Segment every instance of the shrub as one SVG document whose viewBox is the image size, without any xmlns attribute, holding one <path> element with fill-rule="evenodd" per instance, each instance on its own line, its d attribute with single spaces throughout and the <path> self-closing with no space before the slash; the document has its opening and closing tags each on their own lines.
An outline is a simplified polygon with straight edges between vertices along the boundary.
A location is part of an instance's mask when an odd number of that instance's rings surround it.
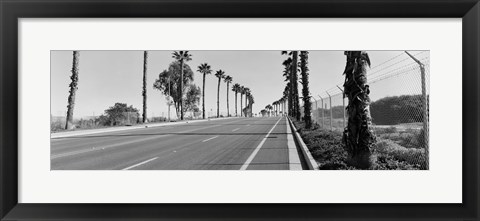
<svg viewBox="0 0 480 221">
<path fill-rule="evenodd" d="M 427 159 L 424 149 L 420 149 L 406 148 L 397 144 L 390 140 L 381 140 L 379 139 L 375 147 L 374 152 L 380 155 L 386 155 L 398 161 L 403 161 L 411 165 L 416 168 L 423 169 L 427 169 L 425 164 Z"/>
<path fill-rule="evenodd" d="M 382 134 L 377 138 L 377 142 L 373 150 L 374 162 L 371 169 L 380 170 L 403 170 L 426 169 L 426 155 L 424 149 L 406 148 L 396 142 L 407 142 L 404 140 L 414 140 L 419 139 L 417 135 L 413 135 L 409 132 L 398 132 L 391 128 L 384 128 L 384 132 L 395 132 Z M 319 169 L 330 170 L 346 170 L 359 169 L 348 165 L 347 160 L 347 154 L 343 147 L 342 134 L 340 131 L 332 131 L 320 129 L 316 125 L 310 129 L 305 129 L 303 122 L 293 120 L 297 130 L 310 151 L 313 157 L 319 164 Z M 390 140 L 391 138 L 398 141 Z M 386 136 L 390 139 L 385 139 Z"/>
</svg>

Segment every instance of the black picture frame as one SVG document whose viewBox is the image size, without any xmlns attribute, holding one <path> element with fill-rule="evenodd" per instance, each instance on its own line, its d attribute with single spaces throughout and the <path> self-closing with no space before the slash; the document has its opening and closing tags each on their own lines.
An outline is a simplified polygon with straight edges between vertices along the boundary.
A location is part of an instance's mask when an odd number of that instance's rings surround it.
<svg viewBox="0 0 480 221">
<path fill-rule="evenodd" d="M 292 0 L 242 0 L 145 0 L 141 1 L 129 0 L 110 1 L 106 0 L 0 0 L 1 52 L 0 66 L 1 70 L 0 80 L 1 84 L 0 97 L 1 108 L 0 121 L 1 130 L 0 137 L 1 153 L 0 172 L 0 214 L 1 220 L 177 220 L 357 220 L 479 220 L 479 154 L 478 129 L 479 119 L 480 5 L 478 0 Z M 459 204 L 18 204 L 18 156 L 17 152 L 18 142 L 18 18 L 73 18 L 77 17 L 100 18 L 169 17 L 206 17 L 221 18 L 232 17 L 289 18 L 302 17 L 306 18 L 319 17 L 424 18 L 429 17 L 433 18 L 454 17 L 462 18 L 463 64 L 462 82 L 463 122 L 463 203 Z"/>
</svg>

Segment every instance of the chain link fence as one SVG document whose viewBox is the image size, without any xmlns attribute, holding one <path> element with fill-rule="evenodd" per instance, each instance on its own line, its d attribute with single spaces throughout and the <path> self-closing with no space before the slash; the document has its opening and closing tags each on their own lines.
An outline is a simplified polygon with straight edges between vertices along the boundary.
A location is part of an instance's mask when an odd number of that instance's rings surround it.
<svg viewBox="0 0 480 221">
<path fill-rule="evenodd" d="M 370 108 L 374 132 L 377 138 L 377 152 L 394 152 L 398 155 L 404 155 L 405 160 L 410 163 L 420 165 L 420 168 L 428 169 L 429 136 L 428 132 L 429 98 L 430 93 L 429 88 L 430 58 L 429 51 L 416 51 L 409 54 L 402 52 L 382 63 L 369 69 L 367 73 L 371 101 Z M 349 100 L 343 96 L 343 83 L 340 82 L 319 95 L 312 95 L 312 120 L 322 129 L 342 132 L 347 124 L 346 108 Z M 315 87 L 314 82 L 311 87 Z"/>
</svg>

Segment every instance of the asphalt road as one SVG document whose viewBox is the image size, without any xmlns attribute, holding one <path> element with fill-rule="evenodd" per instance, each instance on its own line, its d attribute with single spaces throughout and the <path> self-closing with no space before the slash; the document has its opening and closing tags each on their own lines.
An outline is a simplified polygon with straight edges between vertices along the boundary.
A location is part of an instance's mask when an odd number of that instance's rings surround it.
<svg viewBox="0 0 480 221">
<path fill-rule="evenodd" d="M 58 170 L 242 170 L 289 170 L 289 154 L 287 142 L 287 121 L 285 117 L 267 117 L 265 118 L 233 118 L 220 120 L 181 124 L 161 127 L 133 129 L 132 130 L 102 133 L 70 137 L 51 138 L 51 170 Z"/>
</svg>

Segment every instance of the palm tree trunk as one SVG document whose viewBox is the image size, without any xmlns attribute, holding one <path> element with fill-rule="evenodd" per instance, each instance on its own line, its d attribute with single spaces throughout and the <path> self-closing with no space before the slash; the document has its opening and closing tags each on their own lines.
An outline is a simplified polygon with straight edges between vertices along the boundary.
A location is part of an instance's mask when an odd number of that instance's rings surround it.
<svg viewBox="0 0 480 221">
<path fill-rule="evenodd" d="M 73 61 L 72 68 L 71 72 L 72 72 L 71 78 L 70 89 L 69 93 L 67 110 L 66 123 L 65 129 L 69 130 L 74 128 L 73 121 L 73 115 L 75 103 L 76 92 L 78 88 L 78 78 L 79 70 L 78 72 L 79 58 L 79 52 L 77 51 L 73 51 Z"/>
<path fill-rule="evenodd" d="M 248 117 L 248 107 L 249 109 L 248 102 L 248 94 L 244 95 L 246 96 L 245 103 L 245 117 Z"/>
<path fill-rule="evenodd" d="M 241 93 L 241 103 L 240 101 L 241 109 L 240 107 L 241 111 L 240 109 L 241 117 L 243 116 L 243 93 Z"/>
<path fill-rule="evenodd" d="M 344 74 L 345 74 L 344 95 L 348 96 L 348 104 L 347 108 L 348 120 L 347 128 L 345 128 L 343 135 L 343 141 L 348 154 L 348 158 L 349 164 L 362 169 L 366 169 L 372 166 L 371 152 L 376 139 L 371 127 L 372 121 L 369 108 L 370 100 L 369 95 L 370 91 L 367 82 L 367 75 L 366 66 L 371 64 L 370 63 L 367 52 L 357 51 L 348 51 L 344 53 L 347 55 L 347 62 Z"/>
<path fill-rule="evenodd" d="M 300 114 L 298 90 L 297 70 L 297 63 L 298 51 L 293 51 L 292 56 L 292 71 L 293 85 L 293 107 L 294 117 L 298 120 L 300 120 Z"/>
<path fill-rule="evenodd" d="M 180 61 L 181 70 L 180 77 L 180 89 L 179 87 L 180 93 L 180 115 L 182 121 L 184 119 L 183 102 L 183 84 L 184 66 L 184 61 L 182 58 Z"/>
<path fill-rule="evenodd" d="M 142 93 L 143 97 L 143 123 L 147 123 L 147 91 L 146 87 L 147 81 L 147 64 L 148 52 L 146 51 L 144 51 L 144 55 L 143 74 L 143 89 Z"/>
<path fill-rule="evenodd" d="M 231 116 L 229 114 L 229 82 L 227 82 L 227 117 Z"/>
<path fill-rule="evenodd" d="M 235 90 L 235 116 L 237 117 L 238 116 L 237 107 L 237 93 Z"/>
<path fill-rule="evenodd" d="M 202 97 L 202 114 L 204 120 L 205 118 L 205 82 L 206 74 L 203 74 L 203 82 Z"/>
<path fill-rule="evenodd" d="M 304 116 L 305 126 L 307 129 L 311 128 L 312 124 L 311 119 L 311 109 L 310 96 L 309 89 L 308 68 L 308 52 L 306 51 L 301 51 L 300 58 L 301 66 L 302 86 L 302 93 L 304 105 Z"/>
<path fill-rule="evenodd" d="M 217 93 L 217 117 L 218 119 L 220 115 L 219 114 L 219 96 L 220 86 L 221 78 L 218 78 L 218 82 Z"/>
</svg>

